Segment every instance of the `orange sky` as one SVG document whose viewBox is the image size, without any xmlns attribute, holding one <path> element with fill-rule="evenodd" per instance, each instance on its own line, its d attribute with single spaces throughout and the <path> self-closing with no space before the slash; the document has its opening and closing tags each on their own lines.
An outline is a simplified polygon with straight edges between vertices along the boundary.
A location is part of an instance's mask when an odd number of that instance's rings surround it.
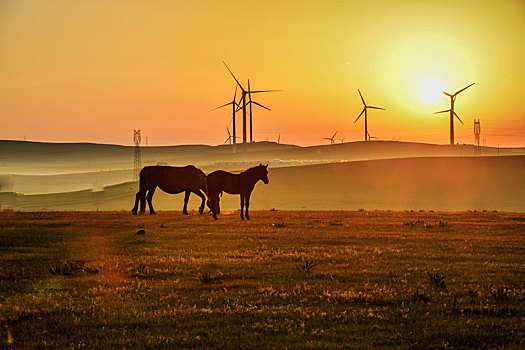
<svg viewBox="0 0 525 350">
<path fill-rule="evenodd" d="M 208 112 L 212 108 L 227 102 L 233 97 L 234 83 L 221 61 L 226 62 L 244 84 L 249 77 L 253 89 L 281 89 L 285 91 L 257 96 L 257 100 L 273 111 L 254 110 L 254 140 L 276 140 L 280 132 L 282 142 L 304 145 L 321 144 L 336 131 L 347 142 L 363 139 L 363 121 L 353 122 L 363 107 L 356 89 L 361 88 L 367 103 L 388 109 L 384 111 L 370 110 L 369 133 L 378 138 L 447 144 L 449 139 L 448 116 L 431 114 L 449 107 L 449 101 L 444 95 L 436 102 L 425 102 L 418 92 L 419 83 L 431 78 L 439 81 L 447 92 L 454 92 L 472 83 L 477 83 L 456 98 L 456 111 L 466 125 L 456 124 L 456 142 L 473 144 L 473 118 L 481 119 L 482 136 L 488 145 L 525 146 L 525 66 L 523 62 L 525 55 L 525 1 L 338 1 L 140 1 L 0 0 L 0 115 L 3 120 L 0 139 L 43 141 L 80 141 L 131 144 L 133 129 L 140 129 L 150 145 L 185 144 L 220 144 L 227 138 L 226 127 L 231 115 L 229 109 Z"/>
</svg>

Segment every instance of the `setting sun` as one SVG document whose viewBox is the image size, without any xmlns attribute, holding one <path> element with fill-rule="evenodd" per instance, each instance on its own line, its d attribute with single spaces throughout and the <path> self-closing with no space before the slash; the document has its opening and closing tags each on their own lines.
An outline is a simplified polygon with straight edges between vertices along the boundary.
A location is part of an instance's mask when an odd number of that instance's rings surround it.
<svg viewBox="0 0 525 350">
<path fill-rule="evenodd" d="M 439 101 L 443 95 L 442 91 L 443 89 L 443 84 L 438 80 L 434 78 L 430 78 L 423 81 L 419 84 L 418 89 L 419 96 L 426 102 L 430 103 Z"/>
</svg>

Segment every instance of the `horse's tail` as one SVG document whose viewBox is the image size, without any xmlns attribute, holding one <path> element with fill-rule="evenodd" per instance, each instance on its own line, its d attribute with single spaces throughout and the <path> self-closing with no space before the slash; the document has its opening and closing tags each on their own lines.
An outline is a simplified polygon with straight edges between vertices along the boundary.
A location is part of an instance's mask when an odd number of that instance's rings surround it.
<svg viewBox="0 0 525 350">
<path fill-rule="evenodd" d="M 140 212 L 142 213 L 145 211 L 146 207 L 146 187 L 145 172 L 145 168 L 144 168 L 140 171 L 139 178 L 139 183 L 140 203 Z"/>
<path fill-rule="evenodd" d="M 197 168 L 197 169 L 202 176 L 201 179 L 202 183 L 201 184 L 200 189 L 203 190 L 206 195 L 208 194 L 207 191 L 207 187 L 206 180 L 207 176 L 206 175 L 201 169 Z"/>
</svg>

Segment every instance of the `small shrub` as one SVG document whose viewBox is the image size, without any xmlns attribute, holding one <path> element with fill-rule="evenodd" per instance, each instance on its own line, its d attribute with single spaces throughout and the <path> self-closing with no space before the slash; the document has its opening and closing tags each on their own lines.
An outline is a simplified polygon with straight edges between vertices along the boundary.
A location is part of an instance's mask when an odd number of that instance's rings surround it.
<svg viewBox="0 0 525 350">
<path fill-rule="evenodd" d="M 141 230 L 136 231 L 136 235 L 142 235 L 146 234 L 146 231 L 143 229 L 139 229 Z"/>
<path fill-rule="evenodd" d="M 446 287 L 445 276 L 443 276 L 438 272 L 434 272 L 436 273 L 428 273 L 430 284 L 434 285 L 436 288 L 441 289 L 446 289 Z"/>
<path fill-rule="evenodd" d="M 131 269 L 131 276 L 134 277 L 146 277 L 149 273 L 149 269 L 147 265 L 143 263 L 140 263 L 139 265 L 134 268 Z"/>
<path fill-rule="evenodd" d="M 341 220 L 333 220 L 329 222 L 329 225 L 332 226 L 342 226 L 343 224 Z"/>
<path fill-rule="evenodd" d="M 197 279 L 202 283 L 205 284 L 209 284 L 218 283 L 220 282 L 224 275 L 220 272 L 215 276 L 209 271 L 205 271 L 200 273 Z"/>
<path fill-rule="evenodd" d="M 310 260 L 304 260 L 302 265 L 297 265 L 296 267 L 299 272 L 308 274 L 312 272 L 317 267 L 318 263 Z"/>
<path fill-rule="evenodd" d="M 278 228 L 285 228 L 286 226 L 287 225 L 283 222 L 280 222 L 272 224 L 273 227 Z"/>
<path fill-rule="evenodd" d="M 277 209 L 273 208 L 272 208 L 268 211 L 275 211 L 273 212 L 279 211 Z"/>
<path fill-rule="evenodd" d="M 431 298 L 423 293 L 420 293 L 419 290 L 416 290 L 411 296 L 412 301 L 417 302 L 423 302 L 427 303 L 431 301 Z"/>
<path fill-rule="evenodd" d="M 365 210 L 364 208 L 361 208 L 357 211 L 362 212 L 366 211 Z"/>
<path fill-rule="evenodd" d="M 137 228 L 142 229 L 146 228 L 145 227 L 145 224 L 143 223 L 139 223 L 137 226 Z"/>
</svg>

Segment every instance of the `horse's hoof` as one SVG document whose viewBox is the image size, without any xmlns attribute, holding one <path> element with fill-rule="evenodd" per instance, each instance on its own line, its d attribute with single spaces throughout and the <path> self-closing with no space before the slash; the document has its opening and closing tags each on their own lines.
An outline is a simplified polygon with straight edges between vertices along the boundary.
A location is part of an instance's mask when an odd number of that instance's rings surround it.
<svg viewBox="0 0 525 350">
<path fill-rule="evenodd" d="M 184 212 L 183 210 L 183 214 L 185 215 L 189 215 L 188 212 Z"/>
<path fill-rule="evenodd" d="M 137 212 L 136 211 L 132 211 L 132 215 L 137 215 Z"/>
<path fill-rule="evenodd" d="M 155 212 L 150 212 L 150 215 L 157 215 L 157 213 Z"/>
<path fill-rule="evenodd" d="M 202 215 L 204 211 L 204 208 L 200 208 L 198 212 L 199 212 L 200 215 Z"/>
</svg>

